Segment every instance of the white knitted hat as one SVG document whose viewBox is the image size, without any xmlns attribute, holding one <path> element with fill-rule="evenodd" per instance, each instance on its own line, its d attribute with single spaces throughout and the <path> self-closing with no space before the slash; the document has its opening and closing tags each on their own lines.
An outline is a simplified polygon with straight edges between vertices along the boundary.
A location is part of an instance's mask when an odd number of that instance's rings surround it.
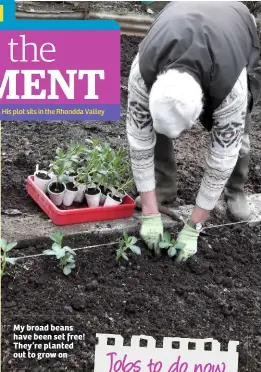
<svg viewBox="0 0 261 372">
<path fill-rule="evenodd" d="M 191 75 L 185 72 L 180 72 L 174 69 L 170 69 L 164 73 L 159 75 L 152 87 L 149 99 L 149 107 L 153 121 L 153 125 L 156 132 L 163 134 L 170 138 L 175 138 L 179 136 L 181 132 L 191 128 L 198 118 L 202 110 L 203 106 L 202 100 L 203 96 L 201 87 Z"/>
</svg>

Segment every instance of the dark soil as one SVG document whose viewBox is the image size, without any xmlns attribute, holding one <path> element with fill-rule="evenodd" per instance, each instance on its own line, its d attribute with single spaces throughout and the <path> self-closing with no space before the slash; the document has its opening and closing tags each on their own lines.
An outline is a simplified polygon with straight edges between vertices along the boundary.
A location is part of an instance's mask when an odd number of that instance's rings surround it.
<svg viewBox="0 0 261 372">
<path fill-rule="evenodd" d="M 94 188 L 88 188 L 85 192 L 86 194 L 91 195 L 96 195 L 100 193 L 100 191 L 98 189 Z"/>
<path fill-rule="evenodd" d="M 57 193 L 58 194 L 63 192 L 65 188 L 65 186 L 64 185 L 59 183 L 54 182 L 49 186 L 49 190 L 54 193 Z"/>
<path fill-rule="evenodd" d="M 260 315 L 261 299 L 261 226 L 224 228 L 219 230 L 220 237 L 204 238 L 199 239 L 199 256 L 186 263 L 176 264 L 165 255 L 160 258 L 153 257 L 149 251 L 143 248 L 141 257 L 130 255 L 130 265 L 123 264 L 118 268 L 115 258 L 115 249 L 111 247 L 100 248 L 89 251 L 78 251 L 76 261 L 76 269 L 73 275 L 66 277 L 60 271 L 54 258 L 48 257 L 30 259 L 10 268 L 11 277 L 4 277 L 2 285 L 2 369 L 6 372 L 45 372 L 49 371 L 88 372 L 93 371 L 95 340 L 96 333 L 108 333 L 121 334 L 128 342 L 132 335 L 147 335 L 155 337 L 161 346 L 162 337 L 179 337 L 202 338 L 213 337 L 226 346 L 229 340 L 236 340 L 240 341 L 239 354 L 239 372 L 259 372 L 261 367 L 261 319 Z M 63 361 L 55 359 L 37 361 L 25 359 L 17 360 L 11 357 L 14 352 L 12 328 L 14 324 L 74 326 L 74 333 L 85 333 L 85 341 L 75 343 L 74 350 L 70 351 L 68 359 Z M 30 248 L 20 251 L 14 255 L 39 253 L 46 247 L 39 249 Z M 103 242 L 114 241 L 116 237 L 104 237 Z M 94 242 L 84 240 L 83 245 L 98 244 Z"/>
<path fill-rule="evenodd" d="M 121 198 L 119 196 L 115 195 L 112 195 L 111 193 L 110 197 L 116 201 L 119 202 L 121 201 Z"/>
<path fill-rule="evenodd" d="M 44 180 L 48 180 L 52 178 L 47 174 L 45 173 L 38 172 L 36 175 L 37 177 Z"/>
<path fill-rule="evenodd" d="M 63 147 L 73 140 L 82 141 L 83 138 L 96 138 L 109 142 L 112 146 L 117 147 L 122 145 L 127 146 L 125 127 L 127 96 L 127 85 L 130 66 L 137 51 L 140 38 L 122 36 L 122 45 L 121 84 L 122 88 L 121 103 L 121 120 L 104 122 L 86 121 L 62 121 L 58 122 L 50 121 L 16 121 L 2 122 L 2 210 L 17 209 L 21 212 L 33 214 L 41 212 L 38 207 L 27 194 L 24 186 L 27 176 L 34 173 L 35 165 L 39 164 L 42 169 L 47 169 L 50 162 L 55 156 L 55 149 L 59 146 Z M 209 142 L 209 134 L 199 124 L 174 142 L 178 171 L 178 204 L 181 205 L 194 203 L 204 170 L 204 155 Z M 253 113 L 251 140 L 252 147 L 249 176 L 246 186 L 246 193 L 261 193 L 261 138 L 260 123 L 261 105 L 257 105 Z"/>
<path fill-rule="evenodd" d="M 66 184 L 66 189 L 72 191 L 77 191 L 77 187 L 75 186 L 73 182 L 70 182 Z"/>
<path fill-rule="evenodd" d="M 111 191 L 108 189 L 105 190 L 104 186 L 102 184 L 100 187 L 101 193 L 104 195 L 106 195 Z"/>
</svg>

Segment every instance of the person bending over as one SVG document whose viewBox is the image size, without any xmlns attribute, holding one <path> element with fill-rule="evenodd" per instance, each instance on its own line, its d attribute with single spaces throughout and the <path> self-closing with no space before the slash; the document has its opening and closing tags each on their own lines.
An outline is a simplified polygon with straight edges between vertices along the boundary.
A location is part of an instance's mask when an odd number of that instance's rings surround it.
<svg viewBox="0 0 261 372">
<path fill-rule="evenodd" d="M 250 13 L 246 6 L 239 2 L 171 2 L 162 11 L 139 46 L 139 50 L 132 64 L 128 84 L 128 107 L 126 129 L 135 184 L 140 195 L 135 201 L 142 209 L 142 221 L 140 235 L 150 249 L 159 250 L 159 242 L 163 233 L 163 224 L 157 205 L 174 200 L 176 196 L 176 181 L 177 171 L 172 140 L 180 136 L 183 131 L 190 129 L 198 120 L 211 134 L 205 161 L 205 170 L 197 196 L 192 215 L 178 235 L 176 248 L 184 247 L 178 251 L 177 261 L 186 260 L 197 252 L 197 244 L 199 233 L 210 212 L 216 205 L 224 189 L 230 216 L 237 220 L 248 220 L 250 213 L 249 208 L 244 192 L 244 187 L 248 174 L 250 146 L 249 136 L 250 126 L 250 116 L 253 106 L 259 100 L 261 81 L 261 69 L 259 65 L 260 51 L 259 40 L 254 17 Z"/>
</svg>

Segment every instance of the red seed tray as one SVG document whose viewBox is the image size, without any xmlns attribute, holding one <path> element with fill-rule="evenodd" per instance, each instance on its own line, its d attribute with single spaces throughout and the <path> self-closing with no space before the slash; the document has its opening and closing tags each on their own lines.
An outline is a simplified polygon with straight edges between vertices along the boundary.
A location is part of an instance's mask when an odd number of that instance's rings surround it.
<svg viewBox="0 0 261 372">
<path fill-rule="evenodd" d="M 26 183 L 26 189 L 29 194 L 34 200 L 53 222 L 54 224 L 59 225 L 68 225 L 89 222 L 93 221 L 110 220 L 116 219 L 125 218 L 132 216 L 136 205 L 134 200 L 128 195 L 125 196 L 121 205 L 104 207 L 90 208 L 85 206 L 77 208 L 73 207 L 68 208 L 63 206 L 59 207 L 55 206 L 49 198 L 34 182 L 34 176 L 29 176 Z"/>
</svg>

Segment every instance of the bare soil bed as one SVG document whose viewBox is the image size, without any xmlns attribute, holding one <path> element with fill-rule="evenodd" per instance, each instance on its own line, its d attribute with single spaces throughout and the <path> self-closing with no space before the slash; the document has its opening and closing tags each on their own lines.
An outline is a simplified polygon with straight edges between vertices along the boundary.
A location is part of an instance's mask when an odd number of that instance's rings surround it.
<svg viewBox="0 0 261 372">
<path fill-rule="evenodd" d="M 176 264 L 166 256 L 155 258 L 144 248 L 141 256 L 131 257 L 131 265 L 119 267 L 115 260 L 115 248 L 109 247 L 97 248 L 90 251 L 78 251 L 76 270 L 72 276 L 66 277 L 60 272 L 54 259 L 45 257 L 23 261 L 10 269 L 11 277 L 4 277 L 2 284 L 2 367 L 4 372 L 78 371 L 93 372 L 95 339 L 96 333 L 107 333 L 120 334 L 129 341 L 131 336 L 143 334 L 153 336 L 159 341 L 164 337 L 217 338 L 225 347 L 230 339 L 240 341 L 239 354 L 239 372 L 259 372 L 261 367 L 261 319 L 260 315 L 261 299 L 261 226 L 222 228 L 219 238 L 200 238 L 198 257 L 184 264 Z M 85 341 L 75 342 L 74 350 L 69 351 L 68 359 L 44 359 L 40 361 L 11 358 L 14 352 L 13 339 L 13 324 L 73 326 L 75 333 L 85 333 Z M 44 247 L 40 249 L 30 248 L 18 251 L 15 255 L 27 255 L 41 252 Z M 100 242 L 115 241 L 116 237 L 111 236 Z M 99 242 L 83 241 L 84 246 Z"/>
</svg>

